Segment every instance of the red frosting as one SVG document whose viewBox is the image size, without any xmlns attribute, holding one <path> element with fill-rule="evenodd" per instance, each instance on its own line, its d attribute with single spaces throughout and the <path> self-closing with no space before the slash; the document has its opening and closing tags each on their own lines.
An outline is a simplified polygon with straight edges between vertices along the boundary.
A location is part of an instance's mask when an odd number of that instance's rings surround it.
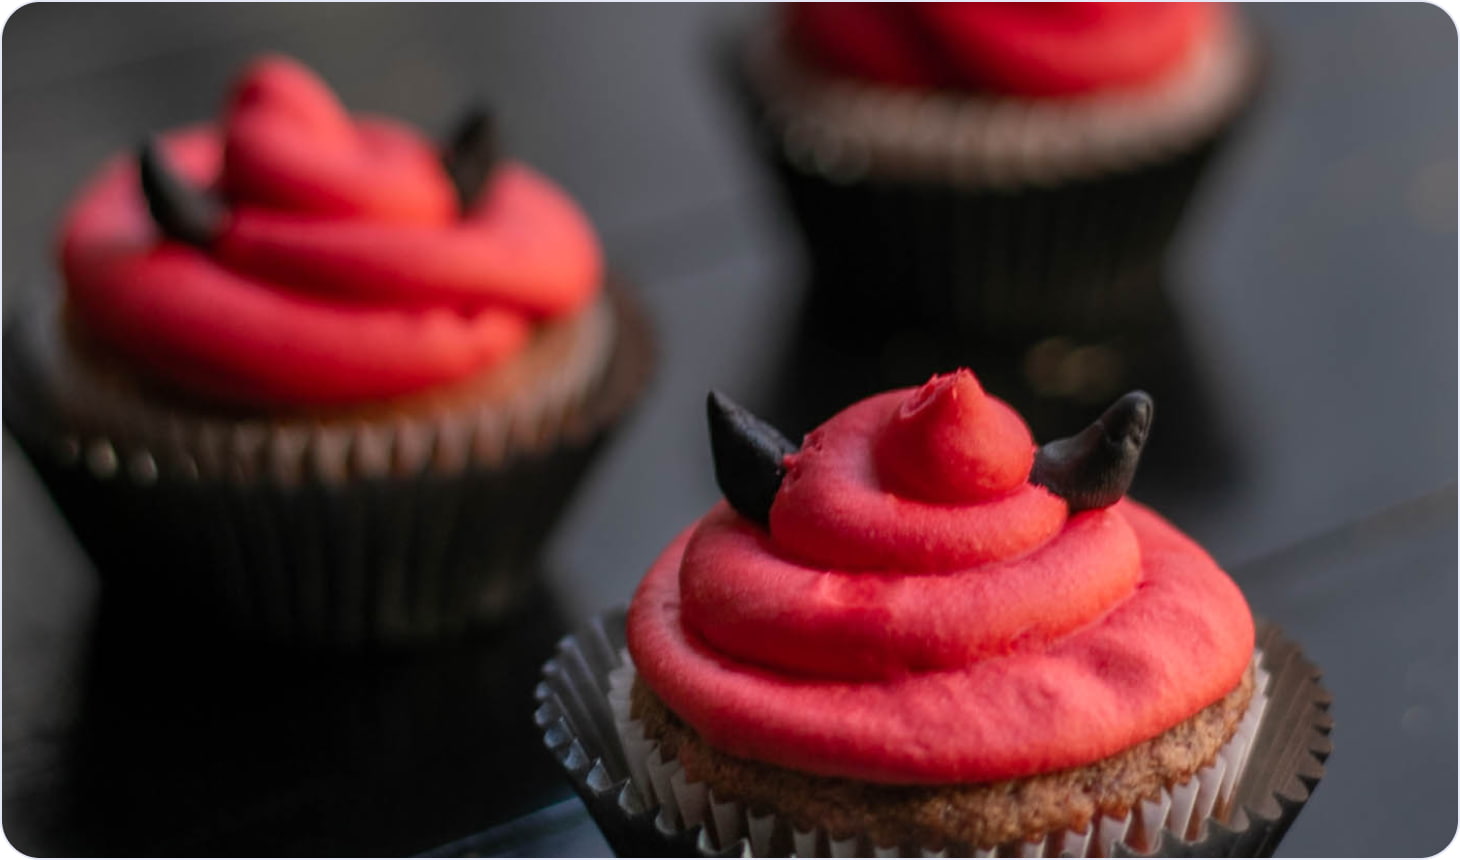
<svg viewBox="0 0 1460 860">
<path fill-rule="evenodd" d="M 801 52 L 830 71 L 897 86 L 985 91 L 1019 96 L 1055 97 L 1139 87 L 1151 83 L 1176 68 L 1221 24 L 1223 11 L 1214 3 L 803 3 L 789 7 L 789 36 Z"/>
<path fill-rule="evenodd" d="M 501 163 L 463 212 L 434 145 L 407 127 L 382 118 L 350 117 L 313 73 L 287 58 L 265 58 L 248 67 L 234 91 L 221 125 L 177 131 L 162 138 L 167 162 L 193 186 L 221 194 L 229 210 L 221 234 L 205 249 L 164 237 L 148 214 L 134 157 L 118 156 L 83 190 L 62 226 L 61 255 L 71 310 L 91 334 L 133 361 L 145 374 L 210 399 L 257 405 L 334 405 L 402 395 L 486 370 L 523 348 L 537 320 L 574 313 L 593 299 L 601 279 L 601 256 L 594 232 L 570 199 L 540 175 L 517 163 Z"/>
<path fill-rule="evenodd" d="M 1088 764 L 1162 733 L 1228 694 L 1238 683 L 1251 657 L 1255 630 L 1240 591 L 1199 547 L 1149 510 L 1129 501 L 1069 516 L 1065 502 L 1027 481 L 1035 447 L 1025 426 L 1006 405 L 984 394 L 966 370 L 913 389 L 890 392 L 855 404 L 823 425 L 790 458 L 765 531 L 722 503 L 676 539 L 650 570 L 630 606 L 627 641 L 639 671 L 651 688 L 710 744 L 731 754 L 818 774 L 887 783 L 982 782 Z"/>
</svg>

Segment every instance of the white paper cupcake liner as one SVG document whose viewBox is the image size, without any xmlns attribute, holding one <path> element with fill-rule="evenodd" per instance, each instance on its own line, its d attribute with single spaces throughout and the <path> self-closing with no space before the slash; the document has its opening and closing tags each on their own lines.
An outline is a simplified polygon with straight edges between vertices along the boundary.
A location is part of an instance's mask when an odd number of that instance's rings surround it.
<svg viewBox="0 0 1460 860">
<path fill-rule="evenodd" d="M 881 857 L 929 857 L 945 855 L 950 849 L 884 847 L 861 835 L 834 839 L 827 830 L 799 831 L 790 820 L 773 814 L 753 815 L 742 803 L 720 800 L 706 784 L 691 781 L 677 758 L 665 758 L 658 742 L 647 738 L 643 724 L 630 716 L 630 694 L 636 674 L 626 649 L 620 655 L 621 664 L 609 674 L 608 700 L 633 781 L 647 804 L 660 808 L 655 823 L 665 832 L 705 828 L 706 845 L 715 853 L 736 852 L 736 844 L 745 840 L 752 856 L 773 856 L 775 844 L 790 844 L 796 857 L 876 856 Z M 1219 750 L 1216 759 L 1184 783 L 1164 789 L 1158 798 L 1145 801 L 1121 818 L 1106 816 L 1083 831 L 1052 832 L 1040 840 L 1015 842 L 988 848 L 965 846 L 951 849 L 955 853 L 982 856 L 1059 857 L 1110 857 L 1118 841 L 1135 854 L 1147 849 L 1147 834 L 1171 833 L 1187 841 L 1199 841 L 1201 826 L 1218 806 L 1225 808 L 1244 767 L 1268 700 L 1266 692 L 1270 677 L 1257 654 L 1253 660 L 1255 683 L 1252 699 L 1232 738 Z"/>
<path fill-rule="evenodd" d="M 877 846 L 863 836 L 835 838 L 823 830 L 801 831 L 777 816 L 715 797 L 709 787 L 689 781 L 677 761 L 664 761 L 656 743 L 644 738 L 641 725 L 628 716 L 628 694 L 634 673 L 623 647 L 622 611 L 598 618 L 588 628 L 562 642 L 557 657 L 545 666 L 536 719 L 546 739 L 617 854 L 646 856 L 956 856 L 958 847 L 922 848 Z M 1329 746 L 1328 695 L 1317 682 L 1318 670 L 1270 625 L 1260 626 L 1254 697 L 1235 734 L 1211 765 L 1120 819 L 1102 817 L 1083 832 L 1061 831 L 1034 842 L 1011 843 L 990 849 L 962 848 L 970 856 L 1268 856 L 1320 777 Z"/>
</svg>

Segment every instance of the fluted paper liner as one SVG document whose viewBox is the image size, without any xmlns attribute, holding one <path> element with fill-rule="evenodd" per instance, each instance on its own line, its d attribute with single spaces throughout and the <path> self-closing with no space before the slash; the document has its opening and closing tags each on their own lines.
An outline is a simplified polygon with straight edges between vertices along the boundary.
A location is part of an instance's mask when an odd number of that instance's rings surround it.
<svg viewBox="0 0 1460 860">
<path fill-rule="evenodd" d="M 956 856 L 960 850 L 952 846 L 904 852 L 902 847 L 881 847 L 857 835 L 835 838 L 823 831 L 801 831 L 772 814 L 751 812 L 733 801 L 723 801 L 704 785 L 689 782 L 677 760 L 665 761 L 628 713 L 628 692 L 634 672 L 624 647 L 623 614 L 622 609 L 595 619 L 587 628 L 561 641 L 557 656 L 545 665 L 535 718 L 552 750 L 616 853 L 625 856 L 830 856 L 929 857 Z M 1216 760 L 1187 782 L 1146 801 L 1123 819 L 1101 818 L 1082 832 L 1049 833 L 1043 840 L 985 848 L 965 847 L 970 856 L 1269 856 L 1321 776 L 1329 749 L 1329 697 L 1318 681 L 1318 671 L 1272 624 L 1259 624 L 1255 695 L 1238 729 Z"/>
<path fill-rule="evenodd" d="M 645 388 L 653 361 L 652 337 L 642 312 L 625 288 L 611 286 L 583 324 L 594 346 L 561 374 L 548 374 L 530 409 L 481 409 L 466 398 L 414 409 L 317 420 L 229 419 L 209 410 L 170 409 L 163 400 L 130 396 L 126 385 L 107 385 L 99 374 L 68 371 L 56 310 L 48 307 L 6 330 L 5 424 L 33 463 L 108 587 L 177 618 L 280 644 L 332 648 L 431 639 L 502 618 L 530 588 L 533 557 L 599 447 Z"/>
</svg>

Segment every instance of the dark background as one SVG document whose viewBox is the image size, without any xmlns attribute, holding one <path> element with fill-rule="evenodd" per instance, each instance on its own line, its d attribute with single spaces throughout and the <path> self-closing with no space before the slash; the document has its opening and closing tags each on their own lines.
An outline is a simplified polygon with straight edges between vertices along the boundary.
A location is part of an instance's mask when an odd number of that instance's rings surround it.
<svg viewBox="0 0 1460 860">
<path fill-rule="evenodd" d="M 99 600 L 93 574 L 12 441 L 5 439 L 3 503 L 3 824 L 11 844 L 30 854 L 406 854 L 430 850 L 569 796 L 534 745 L 528 692 L 561 627 L 624 599 L 658 549 L 716 498 L 701 421 L 703 391 L 717 386 L 759 409 L 782 374 L 804 270 L 789 222 L 748 144 L 715 60 L 725 39 L 766 10 L 732 6 L 81 5 L 28 5 L 8 20 L 3 39 L 3 296 L 7 315 L 53 283 L 51 232 L 75 186 L 105 157 L 155 130 L 213 115 L 234 70 L 260 50 L 288 52 L 317 69 L 352 109 L 392 114 L 444 131 L 458 107 L 483 96 L 497 109 L 507 149 L 560 181 L 598 224 L 611 261 L 635 283 L 659 324 L 663 359 L 653 391 L 587 482 L 551 545 L 538 615 L 525 615 L 523 629 L 437 651 L 321 664 L 204 649 L 153 627 L 141 631 Z M 1289 855 L 1433 854 L 1456 834 L 1456 28 L 1443 11 L 1426 5 L 1304 4 L 1245 7 L 1267 37 L 1273 74 L 1257 113 L 1208 179 L 1172 259 L 1171 286 L 1208 399 L 1237 455 L 1221 480 L 1197 486 L 1176 474 L 1144 476 L 1136 487 L 1234 572 L 1257 611 L 1279 622 L 1326 670 L 1337 725 L 1329 774 L 1281 848 Z M 570 801 L 468 849 L 578 854 L 605 850 Z"/>
</svg>

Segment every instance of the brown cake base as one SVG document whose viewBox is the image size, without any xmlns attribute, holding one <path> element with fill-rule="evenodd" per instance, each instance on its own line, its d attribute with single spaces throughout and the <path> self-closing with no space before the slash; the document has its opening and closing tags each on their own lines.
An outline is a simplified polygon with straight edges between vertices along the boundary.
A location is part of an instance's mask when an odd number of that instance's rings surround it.
<svg viewBox="0 0 1460 860">
<path fill-rule="evenodd" d="M 771 810 L 790 819 L 798 828 L 823 827 L 835 837 L 866 833 L 876 845 L 934 848 L 954 844 L 987 848 L 1019 840 L 1034 840 L 1053 830 L 1083 830 L 1101 814 L 1122 817 L 1138 802 L 1185 781 L 1210 762 L 1235 733 L 1253 695 L 1254 675 L 1250 667 L 1237 687 L 1226 697 L 1161 735 L 1091 765 L 1020 779 L 952 786 L 889 786 L 807 774 L 731 756 L 712 749 L 637 678 L 630 698 L 632 715 L 642 722 L 646 736 L 660 744 L 665 758 L 677 757 L 690 780 L 707 783 L 718 798 L 738 800 L 753 809 Z"/>
</svg>

